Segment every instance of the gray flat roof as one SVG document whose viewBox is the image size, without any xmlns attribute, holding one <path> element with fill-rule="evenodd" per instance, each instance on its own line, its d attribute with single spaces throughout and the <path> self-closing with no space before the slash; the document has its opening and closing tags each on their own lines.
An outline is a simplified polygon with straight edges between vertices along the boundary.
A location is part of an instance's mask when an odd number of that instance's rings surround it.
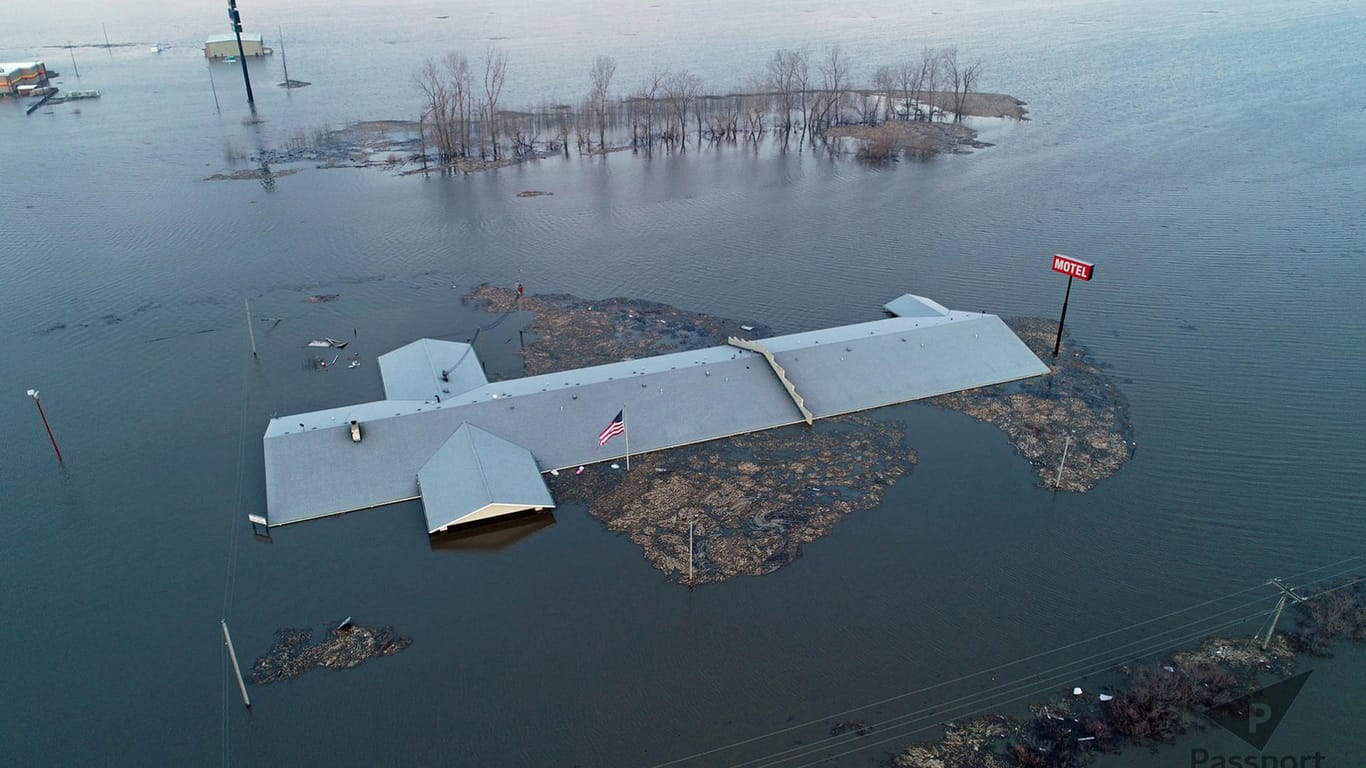
<svg viewBox="0 0 1366 768">
<path fill-rule="evenodd" d="M 802 422 L 802 414 L 761 355 L 727 345 L 492 383 L 442 401 L 386 400 L 272 419 L 264 436 L 268 516 L 273 526 L 417 498 L 417 472 L 462 424 L 470 424 L 527 449 L 542 472 L 623 457 L 628 446 L 636 454 Z M 1043 374 L 1049 370 L 997 316 L 946 310 L 943 314 L 894 318 L 763 339 L 817 419 Z M 599 448 L 596 436 L 624 406 L 628 433 Z M 353 443 L 346 425 L 352 418 L 363 423 L 363 442 Z"/>
</svg>

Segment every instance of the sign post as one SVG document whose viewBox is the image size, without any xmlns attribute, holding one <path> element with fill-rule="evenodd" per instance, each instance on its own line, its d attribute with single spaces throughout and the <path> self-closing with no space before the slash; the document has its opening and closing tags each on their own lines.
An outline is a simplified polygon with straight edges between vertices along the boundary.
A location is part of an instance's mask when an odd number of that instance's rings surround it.
<svg viewBox="0 0 1366 768">
<path fill-rule="evenodd" d="M 1061 314 L 1053 355 L 1055 359 L 1059 352 L 1062 333 L 1073 279 L 1078 278 L 1087 281 L 1091 281 L 1094 271 L 1094 264 L 1058 254 L 1053 256 L 1052 270 L 1065 274 L 1069 277 Z"/>
</svg>

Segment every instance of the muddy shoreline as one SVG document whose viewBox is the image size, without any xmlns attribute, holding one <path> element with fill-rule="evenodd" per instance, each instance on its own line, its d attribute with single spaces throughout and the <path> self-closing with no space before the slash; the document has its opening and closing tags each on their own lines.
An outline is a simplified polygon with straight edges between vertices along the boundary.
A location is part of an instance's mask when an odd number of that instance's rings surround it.
<svg viewBox="0 0 1366 768">
<path fill-rule="evenodd" d="M 881 420 L 871 412 L 818 421 L 814 427 L 792 426 L 633 457 L 630 473 L 599 463 L 579 474 L 564 472 L 547 478 L 555 498 L 583 501 L 592 515 L 641 547 L 647 559 L 670 580 L 687 584 L 705 584 L 770 573 L 800 558 L 802 545 L 830 532 L 844 516 L 880 505 L 888 487 L 912 470 L 918 458 L 899 422 Z M 691 313 L 663 304 L 619 298 L 590 301 L 567 295 L 519 295 L 517 290 L 484 284 L 464 298 L 492 313 L 531 312 L 533 317 L 522 353 L 526 376 L 722 344 L 731 335 L 758 339 L 771 334 L 765 326 Z M 1054 455 L 1051 436 L 1058 435 L 1057 453 L 1069 429 L 1078 448 L 1070 452 L 1061 488 L 1083 492 L 1119 468 L 1128 455 L 1110 449 L 1129 444 L 1120 428 L 1129 422 L 1123 397 L 1079 347 L 1069 347 L 1049 383 L 1020 382 L 932 399 L 930 404 L 961 411 L 1002 428 L 1022 454 L 1046 474 Z M 1047 320 L 1011 321 L 1034 348 L 1048 331 Z M 688 538 L 693 537 L 690 570 Z"/>
</svg>

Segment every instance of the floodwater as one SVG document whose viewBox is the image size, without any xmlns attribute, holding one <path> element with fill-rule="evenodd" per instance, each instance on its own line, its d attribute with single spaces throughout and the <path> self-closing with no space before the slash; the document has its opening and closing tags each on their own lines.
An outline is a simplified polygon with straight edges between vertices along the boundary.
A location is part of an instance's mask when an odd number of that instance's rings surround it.
<svg viewBox="0 0 1366 768">
<path fill-rule="evenodd" d="M 248 29 L 285 33 L 290 75 L 315 85 L 286 93 L 278 55 L 252 64 L 260 123 L 249 123 L 237 66 L 205 64 L 197 46 L 224 26 L 221 9 L 176 10 L 139 0 L 99 18 L 87 2 L 30 3 L 0 27 L 0 60 L 46 59 L 67 88 L 98 88 L 105 96 L 24 115 L 20 104 L 0 102 L 0 350 L 0 510 L 3 514 L 0 761 L 9 764 L 291 764 L 650 765 L 770 765 L 869 765 L 963 712 L 1003 709 L 1071 687 L 1086 672 L 1220 625 L 1251 634 L 1274 601 L 1268 577 L 1299 583 L 1366 572 L 1366 555 L 1365 242 L 1360 195 L 1366 181 L 1365 14 L 1350 2 L 990 3 L 941 8 L 924 2 L 595 4 L 290 2 L 242 10 Z M 278 529 L 269 543 L 254 539 L 244 517 L 264 510 L 260 436 L 269 417 L 381 396 L 374 356 L 421 335 L 464 340 L 493 319 L 458 301 L 479 282 L 524 280 L 530 291 L 644 298 L 767 325 L 779 333 L 875 318 L 883 301 L 911 290 L 958 308 L 1052 316 L 1065 285 L 1047 266 L 1054 251 L 1096 262 L 1096 280 L 1075 286 L 1067 322 L 1130 396 L 1138 445 L 1132 464 L 1085 496 L 1047 494 L 996 429 L 920 405 L 881 412 L 906 421 L 922 462 L 875 510 L 850 517 L 782 572 L 691 591 L 665 581 L 632 545 L 572 506 L 510 538 L 433 548 L 415 503 Z M 811 152 L 696 147 L 679 156 L 554 159 L 478 175 L 423 179 L 372 169 L 306 170 L 274 181 L 203 181 L 246 154 L 322 124 L 417 115 L 409 77 L 423 57 L 459 47 L 476 57 L 491 40 L 510 51 L 506 104 L 577 99 L 594 55 L 614 54 L 623 89 L 653 66 L 692 68 L 716 92 L 739 85 L 778 46 L 841 44 L 864 83 L 874 66 L 947 44 L 987 64 L 982 86 L 1028 100 L 1028 122 L 979 121 L 988 150 L 877 169 Z M 391 624 L 416 641 L 401 655 L 252 690 L 254 711 L 243 711 L 225 666 L 218 620 L 226 615 L 244 664 L 269 649 L 277 627 L 317 626 L 349 615 L 362 624 Z M 1347 761 L 1364 747 L 1348 721 L 1288 717 L 1271 746 Z M 1366 693 L 1360 652 L 1326 663 L 1301 694 L 1303 712 L 1345 712 Z M 307 339 L 351 336 L 363 366 L 313 372 Z M 515 373 L 516 326 L 508 322 L 478 337 L 491 374 Z M 890 721 L 871 738 L 807 751 L 838 720 Z M 66 460 L 58 466 L 26 389 L 36 387 Z M 242 299 L 251 298 L 259 360 L 249 354 Z M 102 21 L 116 49 L 41 47 L 103 43 Z M 1105 764 L 1151 764 L 1141 750 Z"/>
</svg>

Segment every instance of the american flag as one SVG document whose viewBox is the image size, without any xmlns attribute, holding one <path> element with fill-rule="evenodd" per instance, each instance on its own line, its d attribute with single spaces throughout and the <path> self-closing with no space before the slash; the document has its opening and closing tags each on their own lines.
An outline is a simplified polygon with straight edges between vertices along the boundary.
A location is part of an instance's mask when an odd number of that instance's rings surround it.
<svg viewBox="0 0 1366 768">
<path fill-rule="evenodd" d="M 624 411 L 619 411 L 613 420 L 599 435 L 599 446 L 603 447 L 614 437 L 625 432 L 624 415 Z"/>
</svg>

